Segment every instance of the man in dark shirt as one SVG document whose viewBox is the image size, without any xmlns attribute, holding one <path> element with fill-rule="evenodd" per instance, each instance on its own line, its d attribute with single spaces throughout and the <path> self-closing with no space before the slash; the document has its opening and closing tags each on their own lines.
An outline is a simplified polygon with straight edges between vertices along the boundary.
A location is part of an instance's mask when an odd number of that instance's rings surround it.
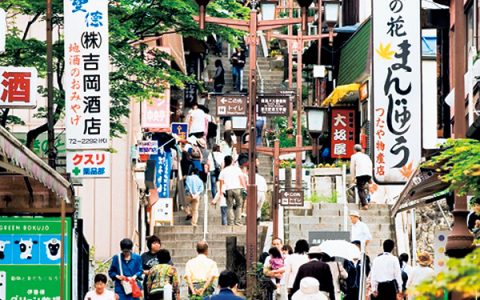
<svg viewBox="0 0 480 300">
<path fill-rule="evenodd" d="M 153 235 L 147 238 L 147 247 L 150 251 L 145 252 L 141 255 L 144 278 L 143 286 L 145 298 L 143 299 L 148 300 L 148 293 L 146 293 L 146 283 L 149 272 L 151 268 L 159 263 L 157 255 L 161 248 L 161 241 L 157 236 Z M 170 261 L 169 264 L 173 265 L 173 261 Z"/>
<path fill-rule="evenodd" d="M 294 282 L 292 289 L 292 295 L 300 288 L 300 282 L 303 278 L 308 277 L 314 277 L 319 281 L 320 285 L 320 291 L 328 292 L 330 300 L 335 300 L 335 295 L 332 274 L 329 265 L 321 261 L 322 252 L 319 246 L 312 246 L 309 251 L 308 256 L 310 260 L 308 263 L 302 265 L 299 269 Z"/>
<path fill-rule="evenodd" d="M 232 66 L 232 74 L 234 86 L 235 91 L 240 91 L 241 87 L 241 77 L 242 73 L 245 63 L 245 56 L 240 47 L 237 47 L 235 53 L 233 53 L 230 59 Z"/>
</svg>

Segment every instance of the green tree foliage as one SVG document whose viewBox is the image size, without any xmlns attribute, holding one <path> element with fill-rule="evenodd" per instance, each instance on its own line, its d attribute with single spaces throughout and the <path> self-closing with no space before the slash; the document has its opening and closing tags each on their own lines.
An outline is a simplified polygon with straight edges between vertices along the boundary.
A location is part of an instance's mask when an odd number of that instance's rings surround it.
<svg viewBox="0 0 480 300">
<path fill-rule="evenodd" d="M 184 36 L 191 36 L 201 40 L 213 33 L 234 44 L 242 35 L 231 29 L 209 24 L 204 31 L 200 31 L 197 24 L 191 17 L 198 14 L 198 6 L 194 0 L 110 0 L 109 5 L 110 61 L 113 70 L 110 74 L 110 89 L 111 101 L 110 110 L 111 136 L 117 137 L 126 132 L 121 120 L 129 115 L 129 104 L 132 99 L 139 101 L 148 99 L 161 93 L 167 84 L 181 89 L 186 82 L 191 82 L 193 79 L 172 68 L 167 62 L 171 58 L 166 54 L 158 51 L 147 53 L 146 46 L 140 43 L 145 38 L 157 37 L 170 33 L 178 33 Z M 45 41 L 32 37 L 32 27 L 45 28 L 45 20 L 46 0 L 1 0 L 0 7 L 7 11 L 9 23 L 6 44 L 6 53 L 0 55 L 0 65 L 21 66 L 31 66 L 37 68 L 40 77 L 45 78 L 47 70 Z M 55 123 L 62 118 L 65 106 L 63 82 L 64 58 L 63 35 L 69 33 L 63 32 L 63 0 L 52 0 L 53 22 L 53 32 L 60 34 L 60 39 L 54 41 L 53 49 L 55 80 L 54 100 L 55 104 Z M 247 18 L 248 10 L 235 0 L 215 0 L 208 6 L 207 15 L 241 19 Z M 9 116 L 9 109 L 2 110 L 1 125 L 23 123 L 21 119 Z M 27 134 L 27 145 L 31 147 L 34 139 L 48 128 L 46 123 Z M 39 108 L 35 117 L 46 118 L 46 108 Z M 18 21 L 19 16 L 29 16 L 27 25 Z M 42 95 L 46 96 L 46 87 L 42 86 L 38 89 Z M 147 56 L 153 58 L 146 61 Z"/>
<path fill-rule="evenodd" d="M 466 194 L 480 196 L 480 142 L 472 139 L 449 139 L 446 143 L 442 152 L 424 164 L 424 166 L 430 168 L 435 167 L 437 172 L 444 172 L 444 175 L 441 176 L 442 180 L 450 184 L 449 190 L 456 191 L 466 196 Z"/>
<path fill-rule="evenodd" d="M 448 267 L 446 271 L 441 272 L 436 276 L 424 282 L 408 291 L 409 294 L 414 295 L 416 300 L 443 299 L 442 294 L 446 291 L 451 292 L 455 291 L 463 294 L 462 299 L 468 299 L 480 295 L 480 248 L 477 249 L 462 259 L 450 258 L 447 264 Z"/>
</svg>

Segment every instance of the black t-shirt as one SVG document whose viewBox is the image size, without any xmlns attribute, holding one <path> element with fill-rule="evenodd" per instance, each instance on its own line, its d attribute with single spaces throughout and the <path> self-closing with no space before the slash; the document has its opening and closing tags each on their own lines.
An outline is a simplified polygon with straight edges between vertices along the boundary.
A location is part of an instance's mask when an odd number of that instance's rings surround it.
<svg viewBox="0 0 480 300">
<path fill-rule="evenodd" d="M 473 211 L 469 213 L 467 217 L 467 225 L 470 230 L 473 231 L 474 227 L 475 229 L 475 224 L 477 220 L 480 220 L 480 214 L 476 214 L 476 213 L 477 212 Z"/>
<path fill-rule="evenodd" d="M 245 56 L 242 52 L 238 53 L 236 52 L 232 54 L 231 58 L 231 62 L 233 66 L 243 68 L 245 64 Z"/>
<path fill-rule="evenodd" d="M 158 264 L 158 261 L 157 254 L 151 253 L 149 250 L 141 255 L 142 262 L 142 266 L 143 270 L 149 270 L 154 266 Z"/>
</svg>

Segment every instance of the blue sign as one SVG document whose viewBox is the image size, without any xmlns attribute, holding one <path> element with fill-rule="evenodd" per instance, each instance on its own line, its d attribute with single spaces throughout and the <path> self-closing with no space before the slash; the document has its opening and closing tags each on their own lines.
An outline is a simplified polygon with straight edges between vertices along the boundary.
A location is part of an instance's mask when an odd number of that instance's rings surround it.
<svg viewBox="0 0 480 300">
<path fill-rule="evenodd" d="M 171 153 L 164 151 L 159 151 L 159 155 L 152 155 L 151 157 L 156 163 L 156 186 L 158 193 L 158 198 L 169 198 L 170 177 L 171 173 L 172 162 Z"/>
<path fill-rule="evenodd" d="M 171 130 L 172 134 L 176 134 L 178 136 L 182 139 L 187 139 L 188 135 L 188 123 L 171 123 Z"/>
</svg>

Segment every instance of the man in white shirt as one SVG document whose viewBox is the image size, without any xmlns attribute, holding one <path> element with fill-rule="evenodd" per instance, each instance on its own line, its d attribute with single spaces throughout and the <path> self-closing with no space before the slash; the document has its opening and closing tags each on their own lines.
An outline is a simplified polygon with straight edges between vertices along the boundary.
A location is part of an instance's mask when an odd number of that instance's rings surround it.
<svg viewBox="0 0 480 300">
<path fill-rule="evenodd" d="M 350 219 L 352 224 L 351 235 L 351 241 L 355 241 L 357 240 L 361 242 L 361 249 L 366 252 L 366 247 L 372 238 L 371 234 L 368 227 L 365 223 L 360 220 L 360 215 L 358 211 L 353 210 L 351 211 L 350 212 Z"/>
<path fill-rule="evenodd" d="M 192 104 L 192 108 L 188 113 L 187 117 L 187 121 L 189 125 L 189 129 L 190 133 L 189 136 L 194 136 L 198 138 L 200 138 L 204 136 L 206 131 L 207 126 L 208 123 L 207 116 L 203 110 L 199 108 L 197 103 L 195 102 L 193 103 Z"/>
<path fill-rule="evenodd" d="M 113 292 L 107 289 L 106 288 L 107 279 L 106 275 L 99 273 L 101 274 L 96 274 L 94 278 L 95 288 L 94 290 L 90 291 L 86 294 L 84 299 L 87 300 L 114 300 L 118 299 L 117 295 Z"/>
<path fill-rule="evenodd" d="M 355 154 L 351 155 L 350 170 L 351 174 L 355 180 L 359 197 L 362 205 L 362 209 L 368 209 L 368 203 L 367 199 L 368 195 L 368 189 L 366 185 L 371 181 L 372 177 L 372 173 L 373 165 L 371 160 L 369 156 L 363 153 L 363 149 L 361 145 L 357 144 L 354 147 Z"/>
<path fill-rule="evenodd" d="M 227 225 L 241 225 L 241 215 L 243 203 L 242 189 L 246 189 L 246 182 L 245 177 L 243 173 L 239 167 L 233 164 L 233 158 L 230 156 L 225 156 L 224 161 L 224 169 L 220 172 L 219 179 L 219 191 L 225 191 L 226 195 L 227 209 Z"/>
<path fill-rule="evenodd" d="M 395 244 L 393 240 L 388 239 L 384 241 L 383 246 L 384 253 L 383 253 L 374 259 L 371 272 L 371 277 L 372 299 L 381 300 L 394 300 L 401 296 L 402 279 L 399 261 L 397 257 L 391 254 L 394 248 Z"/>
<path fill-rule="evenodd" d="M 219 276 L 218 268 L 216 262 L 208 257 L 208 245 L 206 241 L 201 241 L 197 243 L 196 248 L 198 255 L 187 262 L 185 268 L 185 275 L 184 277 L 187 283 L 189 290 L 189 295 L 197 295 L 202 297 L 212 295 L 214 290 L 213 285 L 214 280 Z"/>
</svg>

